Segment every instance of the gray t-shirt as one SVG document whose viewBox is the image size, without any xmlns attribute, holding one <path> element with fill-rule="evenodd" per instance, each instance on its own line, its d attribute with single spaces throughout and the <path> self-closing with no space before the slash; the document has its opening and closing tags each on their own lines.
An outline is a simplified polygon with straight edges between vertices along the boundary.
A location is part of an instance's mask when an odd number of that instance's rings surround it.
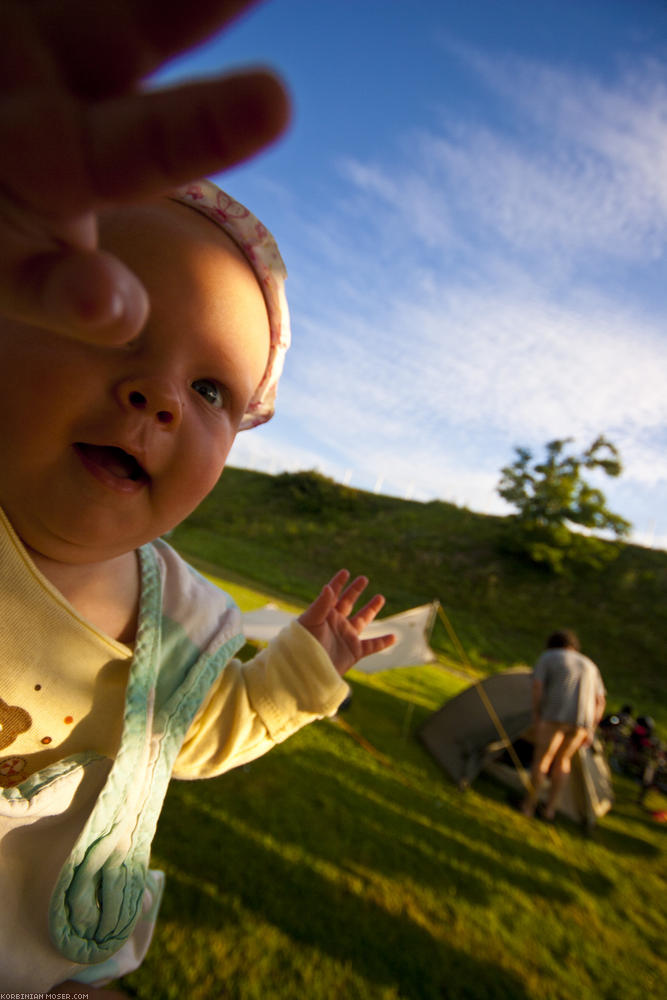
<svg viewBox="0 0 667 1000">
<path fill-rule="evenodd" d="M 605 689 L 599 670 L 593 661 L 579 652 L 572 649 L 547 649 L 538 659 L 533 672 L 534 679 L 542 683 L 541 716 L 545 721 L 559 722 L 592 729 L 595 723 L 596 699 L 598 695 L 605 696 Z"/>
</svg>

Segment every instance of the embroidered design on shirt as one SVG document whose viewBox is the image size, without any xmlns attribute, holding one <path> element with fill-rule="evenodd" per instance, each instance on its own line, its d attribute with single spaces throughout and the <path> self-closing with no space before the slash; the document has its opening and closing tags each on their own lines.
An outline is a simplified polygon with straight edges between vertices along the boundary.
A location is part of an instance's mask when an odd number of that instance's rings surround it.
<svg viewBox="0 0 667 1000">
<path fill-rule="evenodd" d="M 12 787 L 17 784 L 22 780 L 26 765 L 26 760 L 21 757 L 11 757 L 0 761 L 0 787 Z"/>
<path fill-rule="evenodd" d="M 9 705 L 0 698 L 0 751 L 11 745 L 18 736 L 29 729 L 32 725 L 32 719 L 28 712 L 16 705 Z"/>
</svg>

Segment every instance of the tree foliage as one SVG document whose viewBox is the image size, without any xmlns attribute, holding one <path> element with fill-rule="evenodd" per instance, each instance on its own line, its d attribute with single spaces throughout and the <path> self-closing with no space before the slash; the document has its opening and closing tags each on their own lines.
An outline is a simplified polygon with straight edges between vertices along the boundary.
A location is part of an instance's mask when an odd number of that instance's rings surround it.
<svg viewBox="0 0 667 1000">
<path fill-rule="evenodd" d="M 516 447 L 516 461 L 502 469 L 498 490 L 499 495 L 518 510 L 511 524 L 511 537 L 514 547 L 526 553 L 533 561 L 544 563 L 560 573 L 569 565 L 602 566 L 617 554 L 617 546 L 571 528 L 577 528 L 592 532 L 611 531 L 617 540 L 624 538 L 632 528 L 629 522 L 609 509 L 604 494 L 583 478 L 582 471 L 597 469 L 612 477 L 618 477 L 623 471 L 617 447 L 603 436 L 599 436 L 582 454 L 574 454 L 566 450 L 572 438 L 557 439 L 547 443 L 545 460 L 536 462 L 529 448 Z"/>
</svg>

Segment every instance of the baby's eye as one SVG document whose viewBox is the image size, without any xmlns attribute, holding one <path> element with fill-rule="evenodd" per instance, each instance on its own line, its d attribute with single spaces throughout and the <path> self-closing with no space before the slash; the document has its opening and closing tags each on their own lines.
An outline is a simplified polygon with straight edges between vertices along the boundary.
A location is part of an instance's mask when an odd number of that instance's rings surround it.
<svg viewBox="0 0 667 1000">
<path fill-rule="evenodd" d="M 196 379 L 191 385 L 194 390 L 199 394 L 212 406 L 220 409 L 224 407 L 224 398 L 222 390 L 218 383 L 210 379 Z"/>
</svg>

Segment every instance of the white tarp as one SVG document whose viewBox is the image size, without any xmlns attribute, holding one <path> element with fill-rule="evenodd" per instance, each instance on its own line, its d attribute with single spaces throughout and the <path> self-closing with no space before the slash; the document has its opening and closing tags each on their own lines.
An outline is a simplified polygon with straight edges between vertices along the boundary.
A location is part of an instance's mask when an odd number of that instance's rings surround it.
<svg viewBox="0 0 667 1000">
<path fill-rule="evenodd" d="M 396 635 L 396 642 L 392 647 L 363 659 L 354 668 L 365 673 L 373 673 L 398 667 L 414 666 L 435 662 L 437 658 L 428 644 L 428 640 L 436 611 L 436 604 L 427 604 L 373 622 L 362 631 L 362 638 L 370 638 L 390 633 Z M 243 614 L 243 628 L 246 639 L 267 642 L 272 638 L 296 616 L 281 610 L 271 603 L 257 610 Z"/>
<path fill-rule="evenodd" d="M 243 631 L 247 639 L 264 642 L 268 642 L 293 620 L 295 614 L 279 609 L 276 605 L 269 603 L 257 610 L 242 614 Z"/>
</svg>

